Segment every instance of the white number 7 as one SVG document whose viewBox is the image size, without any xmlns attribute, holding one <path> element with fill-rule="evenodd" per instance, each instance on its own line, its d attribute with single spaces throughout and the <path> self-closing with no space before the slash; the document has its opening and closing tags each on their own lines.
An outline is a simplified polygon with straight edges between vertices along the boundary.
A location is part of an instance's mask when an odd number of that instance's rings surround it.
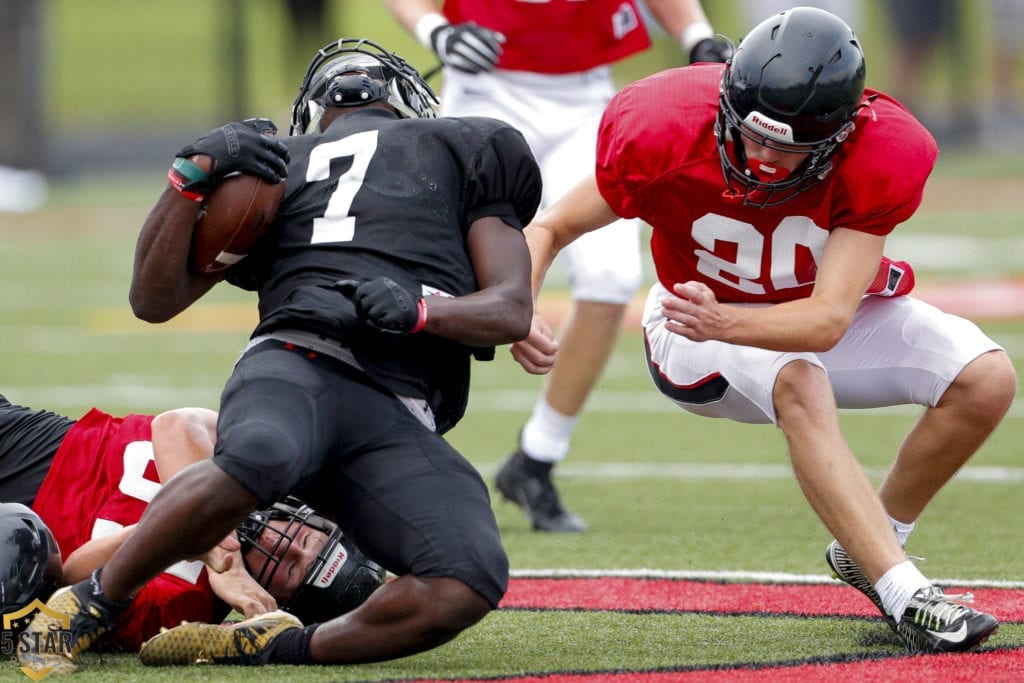
<svg viewBox="0 0 1024 683">
<path fill-rule="evenodd" d="M 352 135 L 336 141 L 319 145 L 311 151 L 305 181 L 310 182 L 326 180 L 330 175 L 331 162 L 337 158 L 352 157 L 351 167 L 339 179 L 336 187 L 329 200 L 324 215 L 314 219 L 311 243 L 316 244 L 352 241 L 355 229 L 355 217 L 349 215 L 353 199 L 363 184 L 366 171 L 377 148 L 378 131 L 374 130 Z"/>
</svg>

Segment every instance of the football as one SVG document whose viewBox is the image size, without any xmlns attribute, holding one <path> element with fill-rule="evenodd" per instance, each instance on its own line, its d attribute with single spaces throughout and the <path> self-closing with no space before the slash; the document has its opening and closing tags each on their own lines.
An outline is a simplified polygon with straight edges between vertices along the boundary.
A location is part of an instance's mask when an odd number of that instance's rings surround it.
<svg viewBox="0 0 1024 683">
<path fill-rule="evenodd" d="M 285 191 L 285 182 L 272 184 L 256 176 L 241 174 L 223 179 L 205 199 L 193 230 L 190 259 L 192 268 L 201 273 L 214 273 L 225 269 L 241 261 L 273 222 Z"/>
</svg>

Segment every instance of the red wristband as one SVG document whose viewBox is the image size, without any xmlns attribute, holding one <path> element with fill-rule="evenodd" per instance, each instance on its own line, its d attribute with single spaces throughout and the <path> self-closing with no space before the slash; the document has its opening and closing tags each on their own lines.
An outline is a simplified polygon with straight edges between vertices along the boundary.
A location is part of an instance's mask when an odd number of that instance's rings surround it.
<svg viewBox="0 0 1024 683">
<path fill-rule="evenodd" d="M 408 334 L 413 334 L 422 331 L 426 324 L 428 316 L 428 309 L 425 297 L 420 297 L 417 301 L 418 318 L 417 322 Z"/>
<path fill-rule="evenodd" d="M 169 183 L 174 189 L 185 197 L 193 201 L 200 202 L 205 199 L 205 195 L 192 191 L 183 188 L 189 180 L 180 174 L 173 166 L 168 172 L 167 177 Z"/>
</svg>

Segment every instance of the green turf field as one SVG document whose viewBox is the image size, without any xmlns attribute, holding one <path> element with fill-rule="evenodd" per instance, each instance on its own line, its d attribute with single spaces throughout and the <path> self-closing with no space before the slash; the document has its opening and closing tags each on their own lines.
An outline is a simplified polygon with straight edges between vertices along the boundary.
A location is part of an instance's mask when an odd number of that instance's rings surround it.
<svg viewBox="0 0 1024 683">
<path fill-rule="evenodd" d="M 632 570 L 826 573 L 821 554 L 829 539 L 788 475 L 782 436 L 773 428 L 699 419 L 674 410 L 653 391 L 643 366 L 637 329 L 627 329 L 580 425 L 569 460 L 559 471 L 563 496 L 591 525 L 590 533 L 573 537 L 534 534 L 517 510 L 496 500 L 495 507 L 514 570 Z M 219 390 L 254 320 L 252 296 L 222 284 L 178 320 L 155 326 L 134 321 L 126 305 L 136 231 L 164 182 L 160 174 L 127 182 L 108 178 L 57 185 L 47 208 L 29 215 L 0 215 L 0 345 L 5 351 L 0 390 L 13 401 L 77 416 L 94 404 L 111 412 L 153 412 L 188 404 L 216 407 Z M 244 673 L 251 680 L 373 680 L 688 666 L 744 661 L 765 662 L 901 651 L 879 624 L 855 620 L 515 611 L 501 610 L 451 644 L 433 652 L 392 663 L 347 668 L 277 669 Z M 1022 495 L 1020 445 L 1024 435 L 1024 408 L 1019 397 L 1009 418 L 973 461 L 971 474 L 948 485 L 924 516 L 908 550 L 927 559 L 922 568 L 931 577 L 1021 582 L 1018 506 Z M 918 249 L 950 237 L 966 237 L 973 248 L 953 255 L 920 251 L 919 278 L 926 284 L 966 281 L 978 277 L 1020 278 L 1021 197 L 1002 193 L 974 203 L 991 183 L 1023 182 L 1024 176 L 994 180 L 981 177 L 982 162 L 962 160 L 941 165 L 921 213 L 899 231 L 904 249 Z M 450 437 L 487 476 L 510 449 L 540 385 L 500 350 L 496 362 L 476 365 L 469 415 Z M 877 481 L 917 411 L 893 409 L 842 414 L 851 444 Z M 146 671 L 131 656 L 88 656 L 79 680 L 235 680 L 238 669 Z M 1020 373 L 1024 372 L 1024 319 L 979 321 L 1010 352 Z M 1024 626 L 1007 624 L 991 644 L 1024 647 Z M 0 672 L 0 681 L 25 679 L 12 662 Z M 562 297 L 556 277 L 548 297 Z"/>
<path fill-rule="evenodd" d="M 514 572 L 590 570 L 826 574 L 822 553 L 829 539 L 789 475 L 782 434 L 772 428 L 698 419 L 674 409 L 652 389 L 643 364 L 638 330 L 627 328 L 579 426 L 570 457 L 558 471 L 563 497 L 592 527 L 584 536 L 535 535 L 516 508 L 495 500 L 495 508 Z M 163 167 L 148 171 L 59 179 L 45 209 L 29 215 L 0 214 L 0 392 L 17 402 L 78 417 L 93 404 L 113 413 L 155 412 L 187 404 L 217 408 L 219 391 L 254 321 L 254 297 L 223 284 L 175 321 L 154 327 L 133 319 L 126 302 L 135 238 L 147 210 L 164 186 Z M 396 662 L 353 667 L 146 669 L 131 655 L 87 655 L 77 681 L 313 681 L 493 677 L 575 671 L 624 671 L 899 654 L 901 650 L 880 623 L 850 619 L 609 612 L 500 610 L 447 646 Z M 71 136 L 113 128 L 204 130 L 219 121 L 218 77 L 211 65 L 223 62 L 212 41 L 218 27 L 214 2 L 184 0 L 178 3 L 56 0 L 49 4 L 47 114 L 50 126 Z M 1020 157 L 944 153 L 920 212 L 892 238 L 889 256 L 914 261 L 922 287 L 966 282 L 980 278 L 1024 279 L 1024 162 Z M 928 559 L 920 567 L 933 578 L 1023 582 L 1019 509 L 1024 487 L 1024 404 L 1019 397 L 1004 425 L 926 513 L 907 550 Z M 541 385 L 500 350 L 496 362 L 476 365 L 469 413 L 450 438 L 488 478 L 511 447 Z M 287 71 L 278 3 L 253 2 L 247 31 L 253 111 L 284 123 L 298 75 Z M 850 443 L 877 482 L 917 411 L 894 409 L 842 414 Z M 385 20 L 377 0 L 349 0 L 334 25 L 339 35 L 370 35 L 399 51 L 421 69 L 433 66 L 430 56 Z M 1005 346 L 1024 376 L 1024 318 L 978 321 Z M 717 26 L 735 36 L 734 1 L 706 4 Z M 1024 624 L 1005 624 L 990 646 L 1024 648 Z M 0 662 L 0 682 L 27 680 L 14 662 Z M 641 76 L 654 61 L 625 64 L 621 80 Z M 868 84 L 884 86 L 884 60 L 877 59 Z M 884 47 L 874 35 L 866 40 L 869 58 L 884 53 Z M 550 297 L 565 297 L 554 274 Z M 675 52 L 654 52 L 665 60 L 677 59 Z"/>
</svg>

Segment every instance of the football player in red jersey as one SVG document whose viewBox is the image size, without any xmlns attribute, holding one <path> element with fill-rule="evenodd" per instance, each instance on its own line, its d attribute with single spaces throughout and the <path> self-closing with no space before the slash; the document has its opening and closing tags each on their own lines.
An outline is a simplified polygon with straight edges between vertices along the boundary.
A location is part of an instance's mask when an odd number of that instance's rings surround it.
<svg viewBox="0 0 1024 683">
<path fill-rule="evenodd" d="M 30 505 L 50 532 L 64 561 L 60 583 L 70 584 L 88 577 L 94 569 L 102 565 L 133 529 L 163 482 L 192 462 L 213 455 L 217 413 L 203 408 L 183 408 L 156 415 L 113 416 L 94 408 L 76 421 L 61 415 L 13 404 L 0 394 L 0 501 Z M 285 502 L 251 515 L 240 528 L 241 540 L 231 536 L 215 549 L 210 561 L 223 571 L 209 571 L 201 561 L 178 561 L 148 582 L 112 629 L 106 644 L 112 649 L 137 651 L 146 639 L 183 621 L 220 622 L 232 608 L 249 617 L 275 610 L 279 604 L 307 619 L 328 609 L 336 616 L 354 608 L 383 582 L 383 571 L 368 562 L 334 526 L 314 517 L 311 511 Z M 345 559 L 344 575 L 318 591 L 314 572 L 341 553 Z"/>
<path fill-rule="evenodd" d="M 593 169 L 597 125 L 604 107 L 616 91 L 609 65 L 650 47 L 649 36 L 637 0 L 541 1 L 495 0 L 385 0 L 395 17 L 427 47 L 434 50 L 445 67 L 441 109 L 442 114 L 490 116 L 510 123 L 523 132 L 540 165 L 544 183 L 543 206 L 552 203 Z M 615 345 L 627 305 L 643 282 L 638 220 L 625 219 L 570 246 L 560 260 L 567 274 L 574 306 L 559 335 L 564 352 L 549 376 L 519 437 L 517 448 L 499 469 L 496 484 L 503 497 L 523 507 L 536 531 L 581 532 L 587 528 L 582 518 L 566 510 L 551 479 L 553 467 L 567 455 L 578 418 Z M 698 0 L 652 0 L 645 3 L 660 25 L 679 41 L 689 62 L 722 61 L 732 52 L 728 42 L 715 37 Z"/>
<path fill-rule="evenodd" d="M 643 218 L 652 225 L 651 251 L 659 279 L 649 293 L 643 321 L 647 362 L 656 387 L 679 407 L 698 415 L 777 425 L 786 437 L 793 470 L 809 503 L 835 538 L 825 556 L 834 573 L 869 596 L 911 650 L 967 650 L 984 642 L 999 626 L 993 617 L 959 604 L 931 584 L 905 555 L 902 545 L 925 506 L 996 428 L 1014 400 L 1016 376 L 1007 354 L 972 323 L 905 295 L 906 270 L 881 259 L 886 236 L 915 212 L 937 155 L 935 141 L 904 107 L 884 94 L 865 88 L 865 61 L 857 38 L 842 20 L 820 9 L 798 8 L 768 18 L 745 35 L 729 64 L 676 68 L 629 85 L 611 102 L 601 123 L 596 172 L 528 227 L 535 295 L 554 256 L 571 241 L 622 216 Z M 842 435 L 836 409 L 895 405 L 920 404 L 926 409 L 898 449 L 893 467 L 876 493 Z M 544 321 L 536 316 L 529 338 L 513 346 L 513 355 L 530 372 L 546 372 L 558 350 Z"/>
</svg>

